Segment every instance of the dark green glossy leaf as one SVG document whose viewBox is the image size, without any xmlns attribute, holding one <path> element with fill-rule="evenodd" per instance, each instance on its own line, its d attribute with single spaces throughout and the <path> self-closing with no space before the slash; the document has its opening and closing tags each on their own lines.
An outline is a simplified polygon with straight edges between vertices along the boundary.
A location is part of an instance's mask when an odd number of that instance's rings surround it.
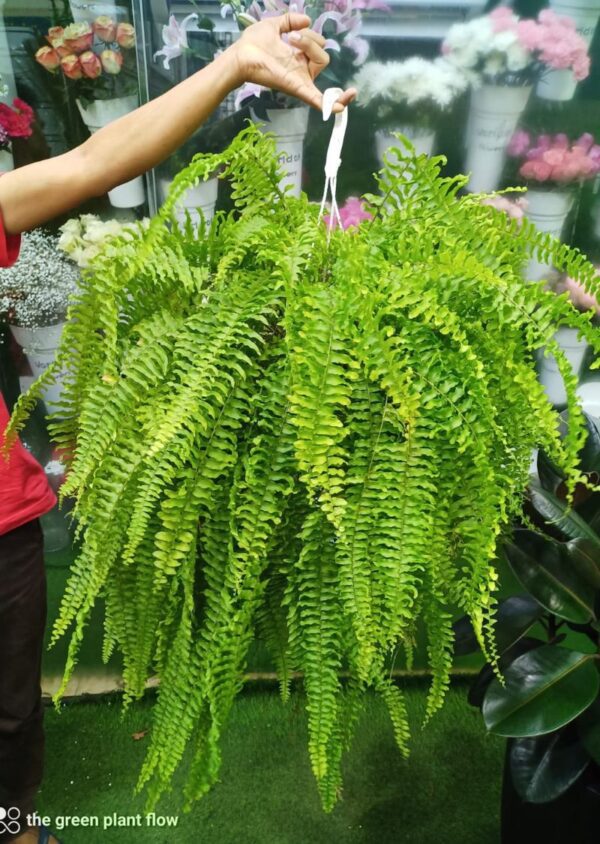
<svg viewBox="0 0 600 844">
<path fill-rule="evenodd" d="M 585 623 L 595 618 L 594 609 L 595 591 L 591 584 L 579 574 L 572 562 L 566 546 L 543 535 L 527 529 L 521 529 L 514 532 L 514 542 L 505 544 L 505 553 L 512 570 L 523 587 L 538 601 L 540 605 L 559 617 L 577 623 Z"/>
<path fill-rule="evenodd" d="M 600 472 L 600 420 L 585 413 L 585 421 L 587 432 L 587 436 L 585 444 L 580 453 L 580 469 L 585 473 Z"/>
<path fill-rule="evenodd" d="M 484 698 L 489 685 L 496 675 L 491 665 L 486 663 L 470 685 L 467 698 L 470 705 L 480 708 L 482 707 Z M 519 656 L 545 644 L 542 640 L 532 637 L 525 636 L 520 639 L 500 657 L 499 666 L 501 673 Z"/>
<path fill-rule="evenodd" d="M 543 611 L 538 602 L 528 595 L 515 595 L 500 602 L 498 608 L 495 627 L 497 647 L 499 652 L 503 653 L 520 639 L 542 615 Z M 467 615 L 454 623 L 455 639 L 455 655 L 460 656 L 477 651 L 479 647 L 472 625 Z"/>
<path fill-rule="evenodd" d="M 587 539 L 574 539 L 565 544 L 571 559 L 572 563 L 578 574 L 596 589 L 600 589 L 600 548 L 592 542 Z"/>
<path fill-rule="evenodd" d="M 559 499 L 549 491 L 544 489 L 538 483 L 531 483 L 529 489 L 529 495 L 532 505 L 540 516 L 547 522 L 559 529 L 567 538 L 572 539 L 584 538 L 589 540 L 600 548 L 600 537 L 572 508 L 568 508 L 565 502 Z"/>
<path fill-rule="evenodd" d="M 520 737 L 541 735 L 558 729 L 573 720 L 591 704 L 598 694 L 600 680 L 594 657 L 590 655 L 551 645 L 545 645 L 517 658 L 504 672 L 505 686 L 494 678 L 487 691 L 482 708 L 485 724 L 490 731 L 503 736 Z"/>
<path fill-rule="evenodd" d="M 560 470 L 550 459 L 545 452 L 540 449 L 537 458 L 537 470 L 541 485 L 545 489 L 556 495 L 558 487 L 565 481 L 564 476 Z"/>
<path fill-rule="evenodd" d="M 600 700 L 596 699 L 590 707 L 583 712 L 581 716 L 577 719 L 577 726 L 583 743 L 587 751 L 596 763 L 600 765 Z"/>
<path fill-rule="evenodd" d="M 544 803 L 552 801 L 561 795 L 577 780 L 589 763 L 590 759 L 575 730 L 568 729 L 541 736 L 515 739 L 511 744 L 509 757 L 511 777 L 516 790 L 523 800 L 533 803 Z"/>
</svg>

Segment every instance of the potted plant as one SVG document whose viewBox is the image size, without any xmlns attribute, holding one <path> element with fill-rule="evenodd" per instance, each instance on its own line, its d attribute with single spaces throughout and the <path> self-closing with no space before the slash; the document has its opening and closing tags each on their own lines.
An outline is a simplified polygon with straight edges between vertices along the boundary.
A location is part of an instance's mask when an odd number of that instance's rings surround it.
<svg viewBox="0 0 600 844">
<path fill-rule="evenodd" d="M 368 109 L 376 128 L 375 139 L 378 158 L 383 167 L 383 154 L 391 146 L 398 146 L 394 133 L 400 132 L 411 141 L 417 153 L 431 155 L 434 145 L 436 128 L 443 113 L 450 109 L 455 99 L 468 88 L 469 78 L 456 66 L 441 58 L 431 61 L 418 57 L 412 57 L 404 61 L 396 62 L 368 62 L 361 67 L 352 84 L 358 89 L 358 106 Z"/>
<path fill-rule="evenodd" d="M 6 103 L 0 102 L 0 173 L 13 169 L 14 163 L 11 148 L 12 140 L 31 137 L 33 130 L 34 114 L 32 108 L 20 98 L 14 98 L 11 106 Z"/>
<path fill-rule="evenodd" d="M 7 319 L 14 339 L 22 349 L 31 372 L 20 377 L 22 392 L 26 390 L 33 380 L 47 370 L 54 359 L 65 324 L 65 317 L 70 296 L 76 291 L 79 275 L 77 268 L 57 250 L 57 238 L 41 230 L 34 230 L 23 235 L 19 264 L 0 272 L 0 313 Z M 50 409 L 54 409 L 59 403 L 61 394 L 61 375 L 58 371 L 40 395 Z"/>
<path fill-rule="evenodd" d="M 552 68 L 572 68 L 577 79 L 584 79 L 590 71 L 586 44 L 560 19 L 547 10 L 541 12 L 537 20 L 518 18 L 509 7 L 499 7 L 489 14 L 451 27 L 442 46 L 442 51 L 446 58 L 470 75 L 473 83 L 470 111 L 466 134 L 467 156 L 465 167 L 470 174 L 469 188 L 474 191 L 492 191 L 498 186 L 505 160 L 506 148 L 529 98 L 533 85 Z M 564 56 L 557 47 L 565 39 L 575 43 L 575 49 Z"/>
<path fill-rule="evenodd" d="M 522 130 L 515 133 L 507 149 L 508 154 L 513 160 L 519 178 L 527 188 L 527 216 L 534 224 L 538 230 L 550 234 L 558 239 L 562 239 L 565 223 L 577 193 L 584 181 L 594 179 L 600 171 L 600 145 L 596 144 L 592 135 L 587 133 L 572 141 L 563 133 L 553 135 L 543 134 L 536 137 Z M 550 264 L 537 258 L 529 263 L 526 272 L 527 277 L 536 280 L 548 275 Z"/>
<path fill-rule="evenodd" d="M 533 447 L 543 446 L 564 473 L 569 494 L 579 478 L 579 449 L 586 429 L 563 355 L 572 425 L 566 438 L 535 374 L 535 350 L 550 344 L 558 325 L 576 326 L 598 352 L 600 333 L 567 299 L 523 282 L 520 266 L 542 242 L 558 264 L 597 296 L 600 282 L 581 254 L 486 206 L 471 194 L 459 195 L 466 177 L 442 178 L 443 157 L 416 156 L 407 141 L 388 161 L 378 179 L 379 194 L 363 198 L 351 228 L 328 228 L 307 198 L 282 195 L 274 141 L 250 124 L 223 153 L 197 157 L 174 181 L 168 199 L 148 228 L 133 227 L 133 239 L 117 239 L 84 276 L 57 361 L 18 404 L 7 436 L 10 442 L 53 372 L 66 368 L 69 417 L 49 423 L 56 441 L 74 445 L 62 494 L 74 496 L 82 544 L 52 637 L 54 641 L 74 625 L 65 678 L 72 672 L 88 614 L 101 592 L 107 605 L 106 648 L 123 652 L 125 699 L 138 698 L 151 675 L 161 678 L 151 742 L 140 779 L 153 805 L 189 750 L 184 799 L 189 805 L 207 791 L 219 776 L 221 734 L 243 680 L 248 648 L 255 635 L 263 636 L 277 664 L 284 700 L 295 671 L 302 673 L 307 699 L 310 759 L 324 807 L 330 810 L 340 794 L 342 760 L 366 694 L 377 693 L 388 707 L 399 748 L 408 751 L 409 725 L 402 691 L 390 678 L 390 661 L 400 646 L 410 654 L 418 624 L 425 627 L 432 678 L 426 717 L 440 708 L 449 682 L 453 650 L 452 608 L 458 604 L 469 615 L 478 640 L 493 659 L 497 539 L 520 509 Z M 166 226 L 182 194 L 217 170 L 231 182 L 235 213 L 216 216 L 209 239 L 198 239 L 190 228 Z"/>
<path fill-rule="evenodd" d="M 233 14 L 239 26 L 243 28 L 259 20 L 288 12 L 292 7 L 295 11 L 309 15 L 313 19 L 312 28 L 317 32 L 326 36 L 325 49 L 330 50 L 331 64 L 319 77 L 319 84 L 344 87 L 357 68 L 365 62 L 369 51 L 368 42 L 360 36 L 363 11 L 373 10 L 388 11 L 389 7 L 380 0 L 318 0 L 291 4 L 286 0 L 235 0 L 222 5 L 223 15 Z M 298 105 L 298 100 L 264 88 L 260 85 L 247 83 L 238 91 L 236 105 L 250 104 L 252 119 L 275 136 L 277 156 L 285 171 L 281 184 L 282 189 L 289 189 L 294 196 L 299 196 L 301 190 L 304 142 L 308 124 L 309 106 Z"/>
<path fill-rule="evenodd" d="M 539 452 L 537 478 L 530 486 L 523 520 L 517 519 L 513 532 L 504 538 L 499 548 L 522 592 L 509 595 L 499 603 L 496 622 L 498 659 L 495 668 L 488 662 L 473 683 L 469 694 L 470 702 L 481 708 L 488 731 L 508 738 L 502 800 L 502 843 L 521 844 L 534 840 L 592 842 L 597 839 L 597 823 L 600 810 L 600 686 L 598 670 L 598 612 L 600 605 L 600 497 L 597 481 L 600 470 L 600 420 L 586 415 L 586 432 L 579 455 L 580 478 L 573 502 L 567 500 L 565 478 L 544 452 Z M 461 619 L 455 626 L 457 653 L 464 654 L 478 649 L 469 620 Z M 569 416 L 563 417 L 563 434 L 569 436 Z"/>
<path fill-rule="evenodd" d="M 64 28 L 56 26 L 49 29 L 46 38 L 48 44 L 37 50 L 35 57 L 39 64 L 53 74 L 60 75 L 66 79 L 68 89 L 73 91 L 80 114 L 88 129 L 92 133 L 138 107 L 138 89 L 135 52 L 135 30 L 129 22 L 118 22 L 106 15 L 100 15 L 92 22 L 73 23 Z M 109 191 L 109 200 L 114 207 L 123 208 L 137 207 L 145 202 L 144 178 L 138 177 Z"/>
</svg>

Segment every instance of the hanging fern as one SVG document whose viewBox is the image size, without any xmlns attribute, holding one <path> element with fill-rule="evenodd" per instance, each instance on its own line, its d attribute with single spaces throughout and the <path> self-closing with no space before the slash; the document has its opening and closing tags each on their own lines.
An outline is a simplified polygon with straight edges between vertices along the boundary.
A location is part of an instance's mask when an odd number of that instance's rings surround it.
<svg viewBox="0 0 600 844">
<path fill-rule="evenodd" d="M 581 254 L 481 204 L 477 196 L 458 196 L 464 178 L 441 178 L 442 158 L 415 157 L 410 147 L 392 152 L 379 179 L 380 195 L 366 197 L 373 217 L 354 232 L 334 231 L 330 244 L 313 205 L 280 194 L 272 141 L 250 126 L 223 155 L 199 157 L 175 180 L 169 200 L 148 228 L 98 260 L 84 277 L 56 362 L 16 407 L 11 433 L 16 434 L 46 383 L 65 371 L 64 407 L 50 421 L 55 441 L 75 448 L 63 495 L 73 497 L 82 545 L 54 629 L 53 640 L 74 628 L 60 697 L 75 665 L 83 631 L 95 601 L 102 595 L 106 608 L 105 657 L 115 648 L 123 655 L 126 702 L 141 696 L 150 675 L 161 678 L 151 744 L 140 778 L 154 806 L 189 747 L 188 805 L 219 777 L 221 732 L 243 680 L 248 648 L 258 630 L 271 650 L 285 700 L 293 671 L 302 671 L 307 697 L 310 757 L 325 809 L 332 809 L 341 788 L 340 762 L 369 687 L 385 700 L 401 752 L 408 750 L 408 722 L 402 691 L 389 679 L 390 661 L 400 645 L 410 654 L 418 623 L 426 627 L 432 679 L 426 718 L 439 709 L 448 685 L 452 650 L 451 614 L 457 606 L 468 613 L 485 652 L 494 661 L 495 549 L 498 536 L 521 506 L 532 449 L 540 445 L 565 472 L 572 491 L 578 478 L 577 455 L 586 435 L 568 363 L 551 338 L 559 325 L 573 326 L 600 352 L 600 333 L 565 299 L 521 279 L 521 269 L 533 253 L 567 271 L 598 297 L 600 290 L 593 268 Z M 218 215 L 202 236 L 171 218 L 179 194 L 217 170 L 232 183 L 235 213 Z M 560 438 L 557 418 L 535 376 L 534 354 L 544 347 L 555 355 L 566 382 L 570 414 L 569 434 Z"/>
</svg>

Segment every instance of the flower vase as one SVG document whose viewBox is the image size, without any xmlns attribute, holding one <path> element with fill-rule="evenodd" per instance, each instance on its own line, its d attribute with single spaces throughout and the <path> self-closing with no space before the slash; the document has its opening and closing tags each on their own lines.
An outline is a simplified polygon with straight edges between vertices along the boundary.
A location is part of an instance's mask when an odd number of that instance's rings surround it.
<svg viewBox="0 0 600 844">
<path fill-rule="evenodd" d="M 559 15 L 571 17 L 575 22 L 577 31 L 584 39 L 589 46 L 593 39 L 600 15 L 600 0 L 549 0 L 549 5 L 551 9 Z"/>
<path fill-rule="evenodd" d="M 546 356 L 541 350 L 538 354 L 538 377 L 545 390 L 549 400 L 554 406 L 562 406 L 566 404 L 566 394 L 563 381 L 554 357 L 550 355 Z M 553 337 L 567 358 L 574 374 L 578 376 L 582 365 L 584 356 L 588 346 L 587 342 L 583 339 L 578 338 L 578 329 L 567 327 L 560 327 Z"/>
<path fill-rule="evenodd" d="M 520 117 L 527 104 L 531 91 L 531 87 L 485 85 L 472 91 L 466 143 L 467 149 L 465 171 L 470 174 L 468 189 L 473 192 L 490 192 L 498 187 L 504 166 L 507 146 L 515 130 Z"/>
<path fill-rule="evenodd" d="M 0 173 L 7 172 L 14 169 L 14 161 L 12 153 L 10 149 L 4 149 L 0 151 Z"/>
<path fill-rule="evenodd" d="M 536 94 L 543 99 L 554 101 L 567 101 L 572 99 L 577 86 L 577 81 L 571 69 L 560 69 L 545 72 L 539 79 L 536 89 Z"/>
<path fill-rule="evenodd" d="M 95 100 L 84 106 L 81 101 L 77 99 L 77 105 L 83 120 L 91 134 L 95 132 L 117 119 L 124 116 L 137 108 L 138 104 L 137 94 L 123 97 L 104 100 Z M 137 177 L 108 191 L 109 199 L 114 208 L 130 208 L 139 206 L 145 202 L 145 196 L 144 181 L 142 177 Z"/>
<path fill-rule="evenodd" d="M 528 205 L 526 215 L 540 232 L 549 234 L 561 241 L 565 222 L 573 205 L 574 193 L 567 190 L 548 190 L 528 189 L 526 196 Z M 545 277 L 551 270 L 551 266 L 535 259 L 531 259 L 528 264 L 525 275 L 527 279 L 537 281 Z"/>
<path fill-rule="evenodd" d="M 16 342 L 21 348 L 31 368 L 32 377 L 25 376 L 20 378 L 21 391 L 25 392 L 34 380 L 42 374 L 54 360 L 61 338 L 65 323 L 64 321 L 53 325 L 38 327 L 34 328 L 10 325 L 11 332 Z M 61 379 L 57 377 L 57 382 L 47 386 L 42 396 L 48 411 L 52 412 L 60 401 L 62 389 Z"/>
<path fill-rule="evenodd" d="M 176 219 L 182 223 L 186 223 L 187 213 L 195 227 L 199 226 L 201 216 L 203 216 L 206 224 L 210 224 L 214 216 L 218 191 L 218 177 L 213 177 L 187 190 L 175 206 L 174 211 Z M 159 181 L 159 192 L 162 204 L 167 199 L 171 184 L 171 180 L 162 178 Z"/>
<path fill-rule="evenodd" d="M 593 417 L 600 418 L 600 378 L 597 372 L 593 372 L 580 383 L 577 389 L 577 394 L 583 411 Z"/>
<path fill-rule="evenodd" d="M 301 192 L 304 141 L 308 126 L 309 106 L 291 108 L 273 109 L 267 109 L 268 122 L 264 122 L 252 111 L 252 119 L 259 124 L 262 132 L 274 134 L 278 161 L 285 173 L 280 182 L 281 190 L 289 189 L 290 195 L 298 197 Z"/>
<path fill-rule="evenodd" d="M 395 132 L 402 134 L 411 142 L 415 149 L 415 153 L 418 155 L 422 154 L 431 155 L 434 147 L 435 137 L 435 131 L 413 125 L 411 126 L 403 126 L 393 129 L 381 129 L 376 131 L 375 136 L 375 142 L 377 158 L 381 167 L 384 167 L 384 155 L 386 151 L 394 147 L 399 148 L 401 152 L 405 149 L 394 135 Z"/>
</svg>

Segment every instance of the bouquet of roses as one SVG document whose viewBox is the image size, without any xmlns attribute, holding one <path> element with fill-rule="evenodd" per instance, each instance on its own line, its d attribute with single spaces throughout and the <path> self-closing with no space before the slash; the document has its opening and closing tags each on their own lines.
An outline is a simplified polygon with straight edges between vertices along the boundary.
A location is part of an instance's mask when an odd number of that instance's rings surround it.
<svg viewBox="0 0 600 844">
<path fill-rule="evenodd" d="M 40 47 L 35 55 L 36 61 L 51 73 L 61 75 L 75 87 L 75 94 L 84 103 L 99 99 L 110 99 L 129 95 L 137 92 L 135 56 L 136 37 L 134 28 L 130 23 L 114 21 L 111 17 L 102 14 L 91 23 L 73 23 L 64 28 L 59 26 L 51 27 L 46 35 L 47 45 Z"/>
<path fill-rule="evenodd" d="M 363 11 L 378 11 L 389 12 L 389 6 L 380 0 L 303 0 L 297 0 L 292 3 L 286 0 L 237 0 L 222 4 L 222 16 L 233 15 L 241 29 L 263 19 L 280 15 L 291 11 L 308 15 L 312 20 L 312 29 L 326 38 L 325 49 L 331 51 L 331 64 L 319 75 L 319 82 L 326 87 L 335 86 L 344 87 L 357 68 L 366 62 L 369 51 L 369 44 L 361 35 Z M 238 106 L 251 97 L 260 98 L 263 108 L 286 107 L 289 103 L 289 98 L 272 91 L 253 83 L 246 83 L 239 91 L 236 100 Z"/>
<path fill-rule="evenodd" d="M 390 62 L 368 62 L 362 66 L 352 83 L 358 90 L 358 106 L 373 108 L 375 121 L 382 127 L 412 123 L 428 127 L 432 126 L 441 113 L 450 107 L 457 97 L 466 90 L 469 80 L 460 68 L 441 58 L 432 61 L 419 57 L 412 57 L 404 61 Z"/>
<path fill-rule="evenodd" d="M 559 15 L 549 9 L 542 10 L 536 19 L 520 19 L 509 7 L 501 6 L 487 15 L 451 27 L 442 46 L 442 51 L 446 58 L 469 74 L 474 84 L 486 83 L 500 85 L 530 85 L 547 71 L 568 69 L 572 71 L 576 80 L 584 80 L 589 74 L 590 64 L 587 43 L 576 31 L 576 24 L 571 18 Z"/>
<path fill-rule="evenodd" d="M 32 134 L 32 125 L 34 121 L 34 113 L 31 107 L 20 98 L 14 98 L 12 106 L 5 103 L 0 103 L 0 150 L 7 150 L 12 140 L 19 138 L 29 138 Z"/>
<path fill-rule="evenodd" d="M 566 185 L 594 178 L 600 171 L 600 145 L 596 144 L 592 134 L 586 133 L 574 141 L 570 141 L 563 132 L 555 135 L 543 134 L 535 137 L 525 131 L 519 130 L 513 136 L 507 148 L 508 155 L 514 159 L 518 165 L 518 174 L 524 181 L 553 186 L 557 184 Z"/>
</svg>

